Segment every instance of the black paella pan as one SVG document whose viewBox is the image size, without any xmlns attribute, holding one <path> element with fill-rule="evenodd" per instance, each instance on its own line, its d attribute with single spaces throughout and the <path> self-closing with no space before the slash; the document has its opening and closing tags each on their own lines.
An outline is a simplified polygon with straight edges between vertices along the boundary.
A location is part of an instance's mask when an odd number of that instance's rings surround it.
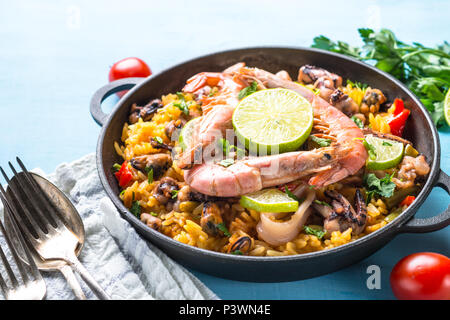
<svg viewBox="0 0 450 320">
<path fill-rule="evenodd" d="M 212 54 L 188 61 L 147 78 L 131 78 L 115 81 L 99 89 L 92 98 L 90 109 L 93 118 L 102 128 L 97 147 L 97 168 L 102 183 L 108 195 L 121 214 L 143 237 L 156 245 L 175 260 L 184 265 L 215 276 L 244 281 L 273 282 L 305 279 L 329 273 L 357 262 L 372 254 L 400 233 L 416 233 L 431 232 L 445 227 L 450 224 L 450 207 L 443 212 L 430 218 L 422 219 L 414 218 L 415 214 L 435 185 L 450 193 L 450 178 L 440 168 L 440 147 L 438 134 L 428 113 L 417 98 L 399 81 L 387 74 L 371 66 L 341 55 L 320 50 L 307 48 L 260 47 L 232 50 Z M 413 111 L 404 132 L 405 138 L 411 141 L 418 150 L 425 155 L 431 166 L 431 171 L 423 188 L 412 205 L 405 210 L 398 218 L 384 227 L 360 239 L 332 249 L 292 256 L 266 257 L 239 256 L 209 251 L 184 244 L 170 238 L 148 227 L 131 213 L 127 209 L 119 198 L 119 187 L 111 169 L 114 163 L 120 162 L 121 158 L 115 152 L 114 141 L 120 141 L 123 125 L 127 120 L 130 107 L 133 103 L 143 104 L 164 94 L 180 91 L 189 77 L 201 71 L 220 71 L 239 61 L 244 61 L 247 65 L 262 68 L 274 73 L 283 69 L 293 76 L 297 74 L 299 66 L 306 64 L 318 65 L 345 78 L 354 79 L 380 89 L 387 94 L 388 100 L 398 97 L 403 99 L 406 107 Z M 104 114 L 101 109 L 101 102 L 114 92 L 131 89 L 118 103 L 110 115 Z"/>
</svg>

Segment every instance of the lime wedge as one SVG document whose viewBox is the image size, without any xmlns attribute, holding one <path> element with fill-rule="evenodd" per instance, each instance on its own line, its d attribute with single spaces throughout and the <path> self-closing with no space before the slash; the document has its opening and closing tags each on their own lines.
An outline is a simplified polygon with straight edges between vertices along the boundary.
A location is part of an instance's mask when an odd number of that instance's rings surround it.
<svg viewBox="0 0 450 320">
<path fill-rule="evenodd" d="M 313 109 L 310 103 L 301 95 L 291 90 L 280 88 L 257 91 L 240 101 L 233 114 L 232 122 L 237 136 L 240 142 L 246 146 L 250 151 L 256 151 L 260 154 L 280 153 L 297 150 L 305 141 L 309 135 L 311 131 L 313 123 Z"/>
<path fill-rule="evenodd" d="M 179 136 L 178 141 L 182 149 L 184 150 L 190 146 L 192 142 L 192 138 L 194 129 L 195 127 L 199 122 L 201 118 L 202 117 L 199 117 L 192 119 L 186 123 L 180 132 Z"/>
<path fill-rule="evenodd" d="M 266 189 L 242 196 L 240 200 L 240 204 L 245 208 L 252 209 L 259 212 L 294 212 L 298 209 L 299 203 L 295 200 L 290 197 L 285 193 L 277 189 Z"/>
<path fill-rule="evenodd" d="M 367 164 L 367 168 L 371 170 L 383 170 L 388 169 L 394 167 L 399 163 L 400 163 L 403 157 L 404 148 L 402 143 L 395 141 L 387 139 L 383 139 L 370 135 L 365 138 L 368 143 L 374 147 L 376 155 L 375 159 L 368 158 Z"/>
<path fill-rule="evenodd" d="M 445 119 L 448 125 L 450 126 L 450 89 L 449 89 L 446 94 L 444 102 L 444 109 Z"/>
</svg>

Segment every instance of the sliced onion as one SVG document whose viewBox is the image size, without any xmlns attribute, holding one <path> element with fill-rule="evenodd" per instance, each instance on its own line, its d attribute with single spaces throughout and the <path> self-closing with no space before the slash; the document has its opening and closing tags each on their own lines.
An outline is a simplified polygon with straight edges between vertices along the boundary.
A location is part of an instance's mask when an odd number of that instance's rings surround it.
<svg viewBox="0 0 450 320">
<path fill-rule="evenodd" d="M 261 213 L 261 219 L 256 228 L 259 238 L 274 246 L 280 245 L 292 240 L 297 236 L 312 211 L 313 210 L 309 207 L 315 198 L 315 193 L 313 190 L 309 190 L 306 199 L 301 204 L 296 212 L 291 216 L 290 220 L 283 222 L 277 222 L 270 219 L 270 216 L 277 216 L 272 213 Z"/>
</svg>

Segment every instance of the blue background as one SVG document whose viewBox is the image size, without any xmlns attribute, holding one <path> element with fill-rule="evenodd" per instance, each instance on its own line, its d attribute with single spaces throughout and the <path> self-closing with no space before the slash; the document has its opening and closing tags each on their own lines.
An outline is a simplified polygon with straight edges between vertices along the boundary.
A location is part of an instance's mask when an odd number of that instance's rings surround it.
<svg viewBox="0 0 450 320">
<path fill-rule="evenodd" d="M 129 56 L 137 56 L 147 61 L 154 73 L 193 57 L 221 50 L 247 46 L 271 45 L 290 46 L 309 46 L 314 36 L 321 34 L 357 45 L 361 44 L 357 31 L 358 27 L 391 28 L 399 39 L 408 42 L 416 41 L 431 46 L 449 39 L 450 1 L 325 1 L 246 1 L 242 0 L 214 1 L 30 1 L 10 1 L 0 0 L 0 165 L 4 166 L 18 154 L 31 167 L 40 167 L 51 173 L 59 163 L 72 161 L 94 151 L 100 129 L 91 118 L 88 109 L 90 98 L 95 90 L 106 83 L 109 67 L 116 61 Z M 450 228 L 428 234 L 406 234 L 398 236 L 383 249 L 360 263 L 346 269 L 321 277 L 304 281 L 265 284 L 231 281 L 193 272 L 223 299 L 394 299 L 389 284 L 389 273 L 395 263 L 406 254 L 422 251 L 434 251 L 449 255 Z M 418 217 L 431 216 L 445 209 L 449 202 L 447 193 L 435 188 L 418 213 Z M 366 285 L 368 265 L 380 265 L 382 281 L 380 290 L 369 290 Z M 442 150 L 441 168 L 450 173 L 449 149 L 450 129 L 440 130 Z M 111 110 L 118 98 L 112 96 L 104 104 L 105 111 Z"/>
</svg>

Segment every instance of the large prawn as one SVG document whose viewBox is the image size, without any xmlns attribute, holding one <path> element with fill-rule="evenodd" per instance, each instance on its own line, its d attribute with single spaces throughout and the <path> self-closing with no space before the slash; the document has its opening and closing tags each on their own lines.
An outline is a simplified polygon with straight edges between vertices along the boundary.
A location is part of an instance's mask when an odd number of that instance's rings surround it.
<svg viewBox="0 0 450 320">
<path fill-rule="evenodd" d="M 236 71 L 241 69 L 245 63 L 239 63 L 226 69 L 222 72 L 203 72 L 195 75 L 186 81 L 188 82 L 183 89 L 183 92 L 192 93 L 196 94 L 200 99 L 202 103 L 202 110 L 203 114 L 201 119 L 193 134 L 193 144 L 179 156 L 178 166 L 183 169 L 192 167 L 196 163 L 202 163 L 203 159 L 196 159 L 197 154 L 202 155 L 203 150 L 219 138 L 225 137 L 227 129 L 232 129 L 231 118 L 238 101 L 239 92 L 249 84 Z M 214 93 L 214 87 L 218 89 L 217 93 Z"/>
<path fill-rule="evenodd" d="M 251 81 L 257 81 L 259 88 L 276 88 L 280 87 L 294 90 L 310 101 L 314 109 L 314 123 L 315 135 L 333 140 L 333 144 L 329 147 L 306 151 L 291 152 L 282 154 L 242 159 L 227 168 L 212 162 L 202 163 L 185 172 L 185 180 L 194 190 L 209 195 L 227 197 L 240 195 L 260 190 L 266 187 L 275 186 L 312 175 L 308 184 L 320 187 L 339 181 L 348 176 L 356 173 L 364 164 L 367 157 L 367 153 L 360 139 L 364 138 L 363 133 L 352 120 L 308 89 L 286 78 L 275 75 L 263 70 L 254 68 L 246 68 L 241 65 L 232 69 L 234 73 L 238 72 L 242 79 L 247 79 L 247 84 Z M 219 119 L 214 117 L 213 126 L 225 128 L 225 124 L 230 122 L 234 106 L 229 106 L 229 112 Z M 217 106 L 208 111 L 213 113 Z M 204 125 L 208 126 L 206 115 Z M 243 84 L 246 80 L 241 80 Z"/>
</svg>

